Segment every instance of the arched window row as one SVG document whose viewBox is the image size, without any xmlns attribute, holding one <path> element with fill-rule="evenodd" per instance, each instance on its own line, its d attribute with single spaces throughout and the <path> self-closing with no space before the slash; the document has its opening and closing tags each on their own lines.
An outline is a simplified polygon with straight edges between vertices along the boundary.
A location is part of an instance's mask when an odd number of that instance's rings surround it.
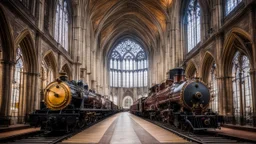
<svg viewBox="0 0 256 144">
<path fill-rule="evenodd" d="M 185 15 L 185 25 L 186 29 L 187 47 L 187 52 L 190 52 L 201 40 L 201 11 L 200 6 L 198 0 L 190 0 L 190 1 L 186 10 Z M 242 1 L 243 0 L 225 0 L 225 15 L 227 15 L 235 9 Z"/>
<path fill-rule="evenodd" d="M 253 113 L 252 106 L 252 96 L 251 87 L 250 68 L 250 63 L 248 57 L 239 52 L 237 52 L 233 60 L 232 76 L 233 98 L 233 110 L 235 118 L 237 123 L 241 123 L 240 118 L 240 117 L 244 117 L 246 122 L 246 124 L 252 125 L 252 111 Z"/>
<path fill-rule="evenodd" d="M 143 49 L 140 46 L 140 45 L 133 41 L 129 39 L 126 39 L 115 47 L 112 52 L 110 56 L 111 56 L 109 62 L 110 75 L 109 79 L 111 88 L 112 87 L 124 87 L 128 88 L 137 87 L 146 87 L 148 82 L 148 63 L 147 56 Z"/>
<path fill-rule="evenodd" d="M 68 5 L 67 0 L 58 0 L 57 3 L 56 9 L 55 22 L 55 32 L 54 39 L 63 46 L 64 49 L 68 51 L 68 41 L 69 29 L 68 31 L 69 20 Z"/>
</svg>

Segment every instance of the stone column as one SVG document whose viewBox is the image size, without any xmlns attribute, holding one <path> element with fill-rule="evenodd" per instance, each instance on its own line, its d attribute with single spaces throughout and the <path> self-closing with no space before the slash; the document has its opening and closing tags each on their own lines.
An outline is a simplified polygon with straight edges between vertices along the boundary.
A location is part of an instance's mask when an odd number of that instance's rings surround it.
<svg viewBox="0 0 256 144">
<path fill-rule="evenodd" d="M 251 70 L 250 73 L 251 83 L 252 97 L 252 106 L 253 110 L 252 108 L 253 112 L 252 111 L 253 118 L 253 126 L 256 127 L 256 88 L 255 90 L 256 84 L 256 70 L 254 69 L 255 70 Z"/>
<path fill-rule="evenodd" d="M 31 113 L 37 108 L 38 108 L 38 98 L 40 97 L 39 93 L 39 89 L 37 85 L 39 81 L 39 73 L 34 73 L 24 72 L 24 76 L 23 74 L 24 80 L 24 88 L 23 97 L 24 101 L 22 103 L 24 111 L 21 115 L 26 116 Z"/>
<path fill-rule="evenodd" d="M 250 6 L 249 19 L 249 31 L 251 35 L 252 39 L 252 43 L 251 45 L 253 53 L 252 54 L 252 62 L 251 62 L 254 67 L 255 68 L 250 71 L 251 83 L 252 96 L 253 110 L 253 126 L 256 127 L 256 88 L 255 90 L 256 84 L 256 53 L 255 47 L 256 43 L 256 25 L 255 20 L 256 22 L 256 16 L 255 4 L 252 4 L 251 8 Z M 252 0 L 247 0 L 250 1 L 254 1 Z"/>
<path fill-rule="evenodd" d="M 8 116 L 10 112 L 11 94 L 12 82 L 13 76 L 13 72 L 14 62 L 10 61 L 8 61 L 2 60 L 0 63 L 0 70 L 1 68 L 0 78 L 1 82 L 0 80 L 0 116 Z"/>
</svg>

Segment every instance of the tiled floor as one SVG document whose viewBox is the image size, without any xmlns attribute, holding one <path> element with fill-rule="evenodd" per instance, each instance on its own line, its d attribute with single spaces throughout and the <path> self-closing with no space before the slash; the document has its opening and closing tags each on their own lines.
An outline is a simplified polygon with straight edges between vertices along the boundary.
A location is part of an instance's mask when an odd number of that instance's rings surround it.
<svg viewBox="0 0 256 144">
<path fill-rule="evenodd" d="M 103 121 L 91 127 L 69 139 L 62 142 L 63 143 L 101 143 L 108 144 L 106 143 L 117 144 L 146 144 L 169 143 L 187 143 L 187 141 L 175 135 L 168 131 L 164 130 L 161 128 L 129 113 L 130 112 L 123 112 L 110 117 Z"/>
</svg>

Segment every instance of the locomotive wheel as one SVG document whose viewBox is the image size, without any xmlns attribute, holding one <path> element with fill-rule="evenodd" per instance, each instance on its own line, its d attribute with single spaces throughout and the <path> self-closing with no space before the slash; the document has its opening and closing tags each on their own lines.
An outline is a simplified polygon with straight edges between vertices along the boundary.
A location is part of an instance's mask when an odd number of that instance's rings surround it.
<svg viewBox="0 0 256 144">
<path fill-rule="evenodd" d="M 187 123 L 185 122 L 186 123 L 182 123 L 181 128 L 184 132 L 185 131 L 191 132 L 192 130 L 191 126 Z"/>
<path fill-rule="evenodd" d="M 83 128 L 86 124 L 86 123 L 85 119 L 82 119 L 78 121 L 77 126 L 79 128 Z"/>
</svg>

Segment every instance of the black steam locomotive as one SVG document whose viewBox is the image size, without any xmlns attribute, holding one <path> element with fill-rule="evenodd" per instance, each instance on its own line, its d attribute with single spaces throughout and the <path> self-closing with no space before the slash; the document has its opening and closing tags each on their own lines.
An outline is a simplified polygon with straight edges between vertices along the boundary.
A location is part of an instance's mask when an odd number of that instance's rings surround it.
<svg viewBox="0 0 256 144">
<path fill-rule="evenodd" d="M 45 88 L 44 97 L 44 102 L 42 102 L 40 110 L 35 111 L 29 115 L 29 121 L 31 126 L 40 126 L 42 130 L 47 131 L 62 131 L 69 132 L 83 127 L 88 124 L 92 123 L 102 118 L 115 113 L 118 112 L 118 107 L 113 102 L 89 89 L 88 90 L 88 86 L 81 81 L 75 82 L 77 81 L 68 81 L 66 73 L 60 73 L 60 77 L 56 80 L 51 83 Z"/>
<path fill-rule="evenodd" d="M 195 131 L 208 129 L 213 128 L 213 129 L 220 128 L 218 121 L 218 114 L 211 111 L 208 107 L 211 99 L 209 89 L 203 82 L 198 79 L 189 80 L 185 80 L 184 69 L 180 68 L 176 68 L 169 71 L 169 78 L 164 82 L 160 84 L 155 85 L 150 88 L 150 92 L 148 97 L 144 97 L 137 100 L 130 108 L 131 113 L 152 119 L 158 120 L 164 122 L 169 123 L 179 128 L 186 130 L 191 130 Z"/>
</svg>

